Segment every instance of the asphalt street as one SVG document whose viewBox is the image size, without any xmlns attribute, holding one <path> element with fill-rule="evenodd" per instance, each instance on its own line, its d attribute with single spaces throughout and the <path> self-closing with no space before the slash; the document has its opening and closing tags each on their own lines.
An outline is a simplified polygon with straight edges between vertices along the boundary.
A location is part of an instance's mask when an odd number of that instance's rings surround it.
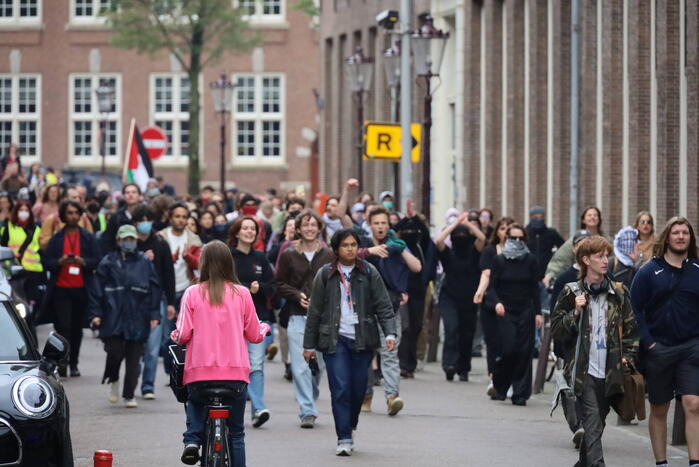
<svg viewBox="0 0 699 467">
<path fill-rule="evenodd" d="M 324 378 L 318 403 L 319 415 L 315 430 L 299 429 L 298 411 L 291 384 L 282 378 L 283 366 L 278 357 L 265 365 L 266 402 L 271 413 L 271 420 L 259 429 L 253 429 L 246 413 L 246 452 L 248 466 L 345 466 L 349 464 L 367 466 L 438 466 L 445 465 L 478 466 L 572 466 L 578 456 L 570 441 L 571 436 L 560 409 L 549 417 L 552 384 L 547 384 L 544 393 L 533 397 L 526 407 L 515 407 L 509 402 L 492 402 L 485 395 L 487 381 L 484 358 L 476 358 L 469 382 L 446 382 L 438 362 L 429 364 L 412 379 L 401 381 L 401 396 L 405 401 L 405 409 L 395 417 L 388 417 L 380 387 L 375 393 L 372 413 L 362 414 L 355 438 L 355 454 L 347 459 L 334 456 L 336 442 L 327 383 Z M 169 388 L 165 387 L 166 379 L 160 366 L 156 382 L 156 399 L 149 402 L 138 397 L 139 408 L 127 410 L 122 403 L 110 404 L 107 399 L 108 387 L 100 384 L 105 355 L 100 342 L 86 329 L 81 354 L 81 377 L 63 380 L 71 405 L 71 430 L 77 466 L 91 466 L 94 450 L 105 449 L 113 452 L 115 466 L 179 466 L 185 420 L 183 405 L 176 401 Z M 611 467 L 633 467 L 654 465 L 645 421 L 636 426 L 617 426 L 615 414 L 610 414 L 603 441 L 607 465 Z M 686 450 L 670 447 L 668 453 L 672 466 L 687 464 Z M 39 331 L 41 348 L 50 327 L 44 326 Z"/>
</svg>

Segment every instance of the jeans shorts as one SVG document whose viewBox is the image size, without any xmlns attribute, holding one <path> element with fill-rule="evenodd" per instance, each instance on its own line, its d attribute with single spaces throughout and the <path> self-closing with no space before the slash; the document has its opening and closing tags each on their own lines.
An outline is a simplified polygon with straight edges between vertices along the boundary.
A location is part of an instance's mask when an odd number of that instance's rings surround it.
<svg viewBox="0 0 699 467">
<path fill-rule="evenodd" d="M 643 355 L 648 394 L 650 403 L 654 405 L 661 405 L 670 401 L 676 396 L 687 395 L 699 395 L 699 338 L 693 338 L 681 344 L 669 346 L 658 343 L 652 349 L 643 351 Z"/>
</svg>

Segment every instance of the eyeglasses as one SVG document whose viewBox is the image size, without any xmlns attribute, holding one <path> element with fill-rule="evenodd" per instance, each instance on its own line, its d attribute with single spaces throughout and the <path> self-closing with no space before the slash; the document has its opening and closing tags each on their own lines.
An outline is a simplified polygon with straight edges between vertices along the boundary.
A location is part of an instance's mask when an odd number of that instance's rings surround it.
<svg viewBox="0 0 699 467">
<path fill-rule="evenodd" d="M 643 225 L 653 225 L 653 221 L 649 220 L 642 220 L 638 222 L 640 223 L 638 224 Z"/>
<path fill-rule="evenodd" d="M 509 236 L 511 237 L 507 237 L 512 240 L 516 240 L 523 241 L 524 239 L 524 237 L 522 236 Z"/>
</svg>

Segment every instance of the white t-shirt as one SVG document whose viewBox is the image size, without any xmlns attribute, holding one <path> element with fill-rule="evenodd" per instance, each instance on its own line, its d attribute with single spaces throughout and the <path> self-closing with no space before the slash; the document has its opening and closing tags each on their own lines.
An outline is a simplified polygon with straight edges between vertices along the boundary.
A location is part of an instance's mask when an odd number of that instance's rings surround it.
<svg viewBox="0 0 699 467">
<path fill-rule="evenodd" d="M 310 263 L 315 255 L 315 251 L 303 251 L 304 254 L 309 262 Z"/>
<path fill-rule="evenodd" d="M 173 234 L 171 229 L 167 229 L 166 234 L 169 246 L 172 254 L 178 253 L 177 259 L 174 264 L 175 280 L 175 288 L 176 292 L 180 292 L 186 289 L 191 284 L 187 273 L 188 267 L 183 257 L 183 253 L 185 248 L 187 239 L 186 232 L 179 236 Z"/>
<path fill-rule="evenodd" d="M 607 348 L 606 338 L 607 328 L 607 293 L 590 296 L 590 314 L 591 328 L 590 345 L 588 369 L 588 374 L 596 378 L 605 379 Z"/>
<path fill-rule="evenodd" d="M 350 279 L 351 273 L 355 266 L 347 266 L 339 264 L 340 269 L 337 273 L 343 274 L 345 283 L 349 287 L 346 290 L 341 281 L 339 285 L 340 289 L 341 309 L 341 313 L 339 330 L 339 334 L 350 339 L 355 339 L 355 313 L 348 300 L 351 300 L 351 290 Z M 350 295 L 348 298 L 348 291 Z"/>
</svg>

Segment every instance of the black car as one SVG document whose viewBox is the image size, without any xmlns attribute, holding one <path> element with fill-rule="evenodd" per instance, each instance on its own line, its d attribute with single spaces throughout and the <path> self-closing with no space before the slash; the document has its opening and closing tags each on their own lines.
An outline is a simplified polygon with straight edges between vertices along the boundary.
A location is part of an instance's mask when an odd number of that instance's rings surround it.
<svg viewBox="0 0 699 467">
<path fill-rule="evenodd" d="M 68 344 L 64 338 L 54 332 L 49 335 L 42 356 L 38 351 L 25 320 L 21 317 L 12 300 L 0 301 L 0 466 L 19 465 L 23 466 L 62 467 L 73 467 L 72 445 L 69 428 L 69 404 L 63 388 L 56 376 L 57 364 L 67 358 Z"/>
</svg>

